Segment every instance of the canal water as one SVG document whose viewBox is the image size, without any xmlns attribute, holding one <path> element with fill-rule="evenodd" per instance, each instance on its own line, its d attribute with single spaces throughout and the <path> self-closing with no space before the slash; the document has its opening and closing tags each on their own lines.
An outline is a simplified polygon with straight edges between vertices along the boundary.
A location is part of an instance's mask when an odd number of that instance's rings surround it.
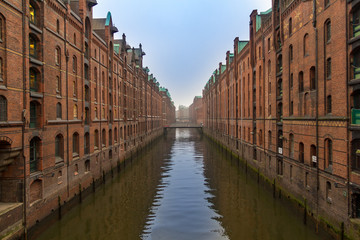
<svg viewBox="0 0 360 240">
<path fill-rule="evenodd" d="M 46 231 L 33 239 L 46 240 L 116 239 L 133 240 L 139 239 L 154 240 L 233 240 L 242 239 L 246 240 L 287 239 L 331 239 L 325 233 L 317 234 L 311 224 L 303 225 L 301 214 L 296 210 L 286 205 L 283 200 L 274 199 L 272 193 L 265 184 L 258 184 L 257 180 L 246 173 L 245 168 L 234 158 L 205 137 L 197 129 L 178 129 L 169 131 L 166 136 L 150 146 L 138 157 L 128 162 L 125 168 L 116 176 L 98 189 L 81 203 L 66 214 L 58 221 L 46 227 Z"/>
</svg>

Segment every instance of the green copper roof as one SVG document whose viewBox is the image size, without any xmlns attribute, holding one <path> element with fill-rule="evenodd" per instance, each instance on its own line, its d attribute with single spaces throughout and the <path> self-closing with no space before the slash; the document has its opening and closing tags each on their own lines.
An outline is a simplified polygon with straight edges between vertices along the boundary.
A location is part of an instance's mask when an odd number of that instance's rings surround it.
<svg viewBox="0 0 360 240">
<path fill-rule="evenodd" d="M 261 17 L 262 16 L 258 15 L 256 17 L 256 33 L 261 27 Z"/>
<path fill-rule="evenodd" d="M 226 69 L 226 65 L 221 65 L 221 73 L 223 73 Z"/>
<path fill-rule="evenodd" d="M 108 12 L 106 20 L 105 26 L 109 26 L 110 25 L 111 13 L 112 12 Z"/>
<path fill-rule="evenodd" d="M 200 98 L 201 100 L 202 96 L 195 96 L 195 98 L 199 99 Z"/>
<path fill-rule="evenodd" d="M 247 45 L 249 41 L 239 41 L 238 44 L 238 53 L 240 53 L 243 48 Z"/>
<path fill-rule="evenodd" d="M 114 44 L 114 51 L 118 54 L 119 54 L 120 46 L 120 44 Z"/>
<path fill-rule="evenodd" d="M 266 15 L 272 12 L 272 8 L 268 9 L 268 10 L 264 12 L 260 12 L 260 15 Z"/>
</svg>

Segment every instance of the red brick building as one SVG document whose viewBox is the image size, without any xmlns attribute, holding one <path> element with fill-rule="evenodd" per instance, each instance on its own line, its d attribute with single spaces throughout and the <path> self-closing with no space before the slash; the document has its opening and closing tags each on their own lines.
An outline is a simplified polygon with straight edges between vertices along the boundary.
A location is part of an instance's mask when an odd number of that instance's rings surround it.
<svg viewBox="0 0 360 240">
<path fill-rule="evenodd" d="M 176 115 L 176 109 L 174 103 L 168 90 L 168 89 L 161 87 L 160 86 L 160 91 L 162 95 L 162 108 L 163 122 L 163 126 L 169 126 L 170 124 L 175 122 L 176 120 L 175 113 Z"/>
<path fill-rule="evenodd" d="M 21 226 L 30 227 L 67 201 L 122 162 L 125 158 L 160 134 L 164 123 L 174 121 L 175 111 L 174 104 L 162 95 L 159 84 L 142 62 L 144 54 L 141 44 L 136 48 L 128 46 L 125 35 L 120 39 L 115 39 L 113 34 L 119 31 L 113 23 L 110 11 L 104 19 L 93 19 L 92 8 L 97 4 L 96 0 L 28 0 L 18 1 L 0 1 L 0 202 L 8 205 L 8 209 L 0 219 L 0 238 L 17 228 L 22 232 Z M 22 213 L 26 214 L 24 223 Z"/>
<path fill-rule="evenodd" d="M 203 115 L 203 104 L 202 97 L 200 96 L 196 96 L 195 98 L 194 96 L 193 102 L 189 107 L 189 112 L 190 120 L 192 123 L 199 124 L 203 124 L 204 119 Z"/>
<path fill-rule="evenodd" d="M 355 229 L 359 229 L 360 207 L 360 130 L 359 126 L 360 92 L 360 47 L 359 27 L 360 5 L 359 1 L 322 0 L 318 1 L 282 0 L 273 0 L 271 10 L 259 13 L 255 10 L 250 14 L 249 41 L 241 41 L 235 38 L 233 53 L 227 52 L 225 64 L 221 63 L 211 76 L 203 91 L 204 112 L 206 132 L 217 139 L 282 188 L 303 203 L 306 198 L 306 203 L 317 220 L 325 219 L 338 230 L 344 221 L 347 233 L 356 239 Z"/>
</svg>

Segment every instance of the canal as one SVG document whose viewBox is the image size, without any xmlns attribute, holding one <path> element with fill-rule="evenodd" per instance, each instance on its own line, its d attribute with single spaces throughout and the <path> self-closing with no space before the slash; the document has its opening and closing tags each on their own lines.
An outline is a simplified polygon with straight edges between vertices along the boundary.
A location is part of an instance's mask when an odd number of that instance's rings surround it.
<svg viewBox="0 0 360 240">
<path fill-rule="evenodd" d="M 267 239 L 331 239 L 324 232 L 316 233 L 312 224 L 303 225 L 301 212 L 287 205 L 284 199 L 273 198 L 271 189 L 246 172 L 239 160 L 234 158 L 205 137 L 197 129 L 168 130 L 168 134 L 146 149 L 137 157 L 126 163 L 126 167 L 117 175 L 71 210 L 58 221 L 44 227 L 45 231 L 40 234 L 33 235 L 32 239 L 46 240 L 115 239 L 133 240 L 137 239 L 162 240 L 186 240 Z"/>
</svg>

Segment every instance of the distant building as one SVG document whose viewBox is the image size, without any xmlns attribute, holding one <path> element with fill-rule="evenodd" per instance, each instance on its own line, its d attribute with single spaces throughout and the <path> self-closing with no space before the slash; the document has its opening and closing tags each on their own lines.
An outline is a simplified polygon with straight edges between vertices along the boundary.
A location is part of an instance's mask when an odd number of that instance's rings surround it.
<svg viewBox="0 0 360 240">
<path fill-rule="evenodd" d="M 189 107 L 188 107 L 181 105 L 180 105 L 178 110 L 176 112 L 176 121 L 179 122 L 190 122 Z"/>
<path fill-rule="evenodd" d="M 190 105 L 189 110 L 190 121 L 193 123 L 198 124 L 202 124 L 204 120 L 203 115 L 204 115 L 203 110 L 203 104 L 202 100 L 203 100 L 201 96 L 196 96 L 194 99 L 192 104 Z"/>
</svg>

